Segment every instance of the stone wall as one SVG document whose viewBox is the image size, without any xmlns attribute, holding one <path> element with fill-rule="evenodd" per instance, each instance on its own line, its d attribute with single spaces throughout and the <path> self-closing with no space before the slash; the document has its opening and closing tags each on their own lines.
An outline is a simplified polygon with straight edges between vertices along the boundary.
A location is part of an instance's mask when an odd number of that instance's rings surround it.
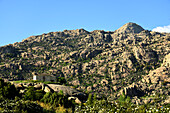
<svg viewBox="0 0 170 113">
<path fill-rule="evenodd" d="M 56 77 L 54 76 L 48 76 L 38 75 L 34 75 L 33 78 L 33 80 L 46 81 L 56 82 Z"/>
</svg>

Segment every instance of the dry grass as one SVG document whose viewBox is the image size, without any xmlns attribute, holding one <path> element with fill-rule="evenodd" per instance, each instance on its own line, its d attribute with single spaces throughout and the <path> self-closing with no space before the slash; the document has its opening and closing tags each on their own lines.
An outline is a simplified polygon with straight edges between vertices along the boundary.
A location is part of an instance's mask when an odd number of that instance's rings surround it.
<svg viewBox="0 0 170 113">
<path fill-rule="evenodd" d="M 69 108 L 67 109 L 62 106 L 58 107 L 57 106 L 56 113 L 72 113 L 72 112 L 71 108 Z"/>
<path fill-rule="evenodd" d="M 53 107 L 48 104 L 44 104 L 43 102 L 37 102 L 40 106 L 48 110 L 53 109 Z"/>
<path fill-rule="evenodd" d="M 65 108 L 62 106 L 56 107 L 52 107 L 52 106 L 48 104 L 44 104 L 43 102 L 37 102 L 39 105 L 47 110 L 52 110 L 56 112 L 57 113 L 72 113 L 72 109 L 70 108 Z"/>
</svg>

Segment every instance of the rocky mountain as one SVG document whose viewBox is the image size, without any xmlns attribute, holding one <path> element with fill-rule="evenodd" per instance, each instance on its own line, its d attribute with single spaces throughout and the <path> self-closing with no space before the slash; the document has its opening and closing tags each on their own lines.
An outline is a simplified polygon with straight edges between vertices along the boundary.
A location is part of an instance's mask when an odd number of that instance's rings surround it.
<svg viewBox="0 0 170 113">
<path fill-rule="evenodd" d="M 170 33 L 162 33 L 149 31 L 144 29 L 135 23 L 127 23 L 117 30 L 111 31 L 96 30 L 90 32 L 83 29 L 71 30 L 65 30 L 61 32 L 52 32 L 45 34 L 29 37 L 20 42 L 0 47 L 0 77 L 10 80 L 28 79 L 32 79 L 32 75 L 35 73 L 41 74 L 42 73 L 48 73 L 59 77 L 65 77 L 68 84 L 74 86 L 78 90 L 88 93 L 97 93 L 98 97 L 105 96 L 110 100 L 117 98 L 122 94 L 132 97 L 133 101 L 140 104 L 149 102 L 153 102 L 157 95 L 158 96 L 163 95 L 163 98 L 159 102 L 170 103 L 169 93 L 170 91 L 170 81 L 169 77 L 170 73 Z"/>
</svg>

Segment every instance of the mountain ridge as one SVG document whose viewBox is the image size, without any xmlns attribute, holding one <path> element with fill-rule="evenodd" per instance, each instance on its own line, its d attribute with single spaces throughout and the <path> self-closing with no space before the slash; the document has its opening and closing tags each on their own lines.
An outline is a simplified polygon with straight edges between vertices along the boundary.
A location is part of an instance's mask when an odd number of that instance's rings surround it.
<svg viewBox="0 0 170 113">
<path fill-rule="evenodd" d="M 129 22 L 125 24 L 118 29 L 113 31 L 109 31 L 99 30 L 88 31 L 82 28 L 74 30 L 67 30 L 67 29 L 62 31 L 58 31 L 54 32 L 44 33 L 40 35 L 34 35 L 22 40 L 22 41 L 26 40 L 30 38 L 41 36 L 49 34 L 62 33 L 69 33 L 67 34 L 72 33 L 79 34 L 83 33 L 87 33 L 102 32 L 106 32 L 111 33 L 116 32 L 120 34 L 123 33 L 138 33 L 144 30 L 142 27 L 137 24 L 132 22 Z M 132 29 L 130 31 L 126 31 L 126 29 Z M 138 30 L 139 31 L 136 30 L 137 28 Z"/>
</svg>

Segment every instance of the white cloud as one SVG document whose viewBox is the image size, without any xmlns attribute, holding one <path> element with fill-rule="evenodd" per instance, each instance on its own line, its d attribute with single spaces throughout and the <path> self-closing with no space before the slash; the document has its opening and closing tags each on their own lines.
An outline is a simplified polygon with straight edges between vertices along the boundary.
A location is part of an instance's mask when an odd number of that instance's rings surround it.
<svg viewBox="0 0 170 113">
<path fill-rule="evenodd" d="M 159 27 L 154 28 L 152 31 L 161 32 L 165 32 L 170 33 L 170 25 L 167 26 Z"/>
</svg>

